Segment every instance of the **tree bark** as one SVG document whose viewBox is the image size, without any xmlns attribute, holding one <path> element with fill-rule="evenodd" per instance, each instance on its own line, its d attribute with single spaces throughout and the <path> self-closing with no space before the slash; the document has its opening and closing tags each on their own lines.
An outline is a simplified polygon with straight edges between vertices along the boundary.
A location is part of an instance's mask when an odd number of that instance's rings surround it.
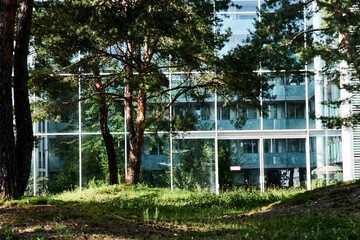
<svg viewBox="0 0 360 240">
<path fill-rule="evenodd" d="M 15 187 L 14 173 L 15 145 L 13 125 L 12 100 L 12 83 L 11 79 L 12 73 L 12 64 L 13 42 L 16 8 L 16 0 L 0 0 L 0 137 L 0 199 L 8 199 L 13 197 L 16 186 Z"/>
<path fill-rule="evenodd" d="M 99 76 L 99 72 L 98 68 L 94 68 L 94 72 L 95 86 L 99 95 L 98 95 L 100 118 L 100 128 L 103 140 L 106 148 L 108 160 L 109 176 L 109 181 L 110 185 L 119 184 L 118 174 L 117 157 L 115 149 L 114 140 L 112 136 L 108 127 L 108 108 L 105 95 L 104 94 L 104 89 L 101 80 Z"/>
<path fill-rule="evenodd" d="M 17 198 L 23 195 L 29 178 L 33 145 L 33 133 L 29 99 L 28 88 L 28 84 L 29 78 L 27 62 L 29 49 L 30 28 L 32 16 L 32 12 L 34 1 L 32 0 L 23 0 L 20 4 L 20 9 L 18 14 L 18 18 L 14 59 L 14 98 L 15 108 L 16 130 L 16 164 L 15 168 L 16 174 L 15 173 L 17 187 L 14 197 Z"/>
<path fill-rule="evenodd" d="M 100 119 L 100 127 L 102 135 L 105 145 L 107 153 L 108 159 L 109 175 L 110 179 L 110 185 L 118 184 L 119 182 L 118 177 L 118 173 L 117 158 L 115 149 L 113 136 L 112 136 L 108 127 L 108 108 L 107 106 L 105 97 L 101 96 L 99 97 Z"/>
<path fill-rule="evenodd" d="M 144 140 L 144 135 L 145 129 L 144 125 L 146 113 L 146 97 L 145 92 L 141 91 L 138 95 L 138 103 L 136 125 L 136 129 L 134 125 L 133 112 L 133 106 L 132 101 L 127 101 L 126 106 L 127 117 L 127 121 L 129 133 L 129 158 L 127 170 L 126 183 L 131 184 L 135 184 L 139 182 L 140 171 L 141 165 L 142 149 Z M 132 95 L 129 91 L 128 96 Z"/>
</svg>

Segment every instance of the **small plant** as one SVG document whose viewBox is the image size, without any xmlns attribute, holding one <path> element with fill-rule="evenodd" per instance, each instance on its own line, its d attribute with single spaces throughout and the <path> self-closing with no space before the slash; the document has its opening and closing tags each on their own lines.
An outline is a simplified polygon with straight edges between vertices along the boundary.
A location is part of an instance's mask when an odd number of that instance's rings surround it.
<svg viewBox="0 0 360 240">
<path fill-rule="evenodd" d="M 149 208 L 144 209 L 143 214 L 144 221 L 149 223 L 151 219 L 152 219 L 154 223 L 156 223 L 159 217 L 159 211 L 157 207 L 156 206 L 154 213 L 154 214 L 152 218 L 150 217 Z"/>
<path fill-rule="evenodd" d="M 143 211 L 143 215 L 144 219 L 146 222 L 150 222 L 149 215 L 149 210 L 147 207 L 146 210 Z"/>
<path fill-rule="evenodd" d="M 159 215 L 159 212 L 157 207 L 156 207 L 154 215 L 154 222 L 156 223 L 158 219 Z"/>
<path fill-rule="evenodd" d="M 4 233 L 5 237 L 6 240 L 11 240 L 20 239 L 20 237 L 19 233 L 15 232 L 11 227 L 7 225 L 3 225 L 2 228 L 2 232 Z M 1 238 L 1 234 L 0 236 Z"/>
</svg>

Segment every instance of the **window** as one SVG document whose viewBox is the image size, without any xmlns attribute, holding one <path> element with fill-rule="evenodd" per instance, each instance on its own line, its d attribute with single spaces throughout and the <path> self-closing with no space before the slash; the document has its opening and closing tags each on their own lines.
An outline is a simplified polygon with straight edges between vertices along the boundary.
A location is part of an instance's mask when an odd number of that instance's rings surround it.
<svg viewBox="0 0 360 240">
<path fill-rule="evenodd" d="M 246 115 L 248 119 L 256 119 L 258 118 L 257 109 L 252 108 L 248 108 L 250 109 L 247 109 L 247 115 Z"/>
<path fill-rule="evenodd" d="M 228 106 L 223 106 L 225 107 L 221 107 L 221 119 L 224 120 L 230 120 L 230 107 Z"/>
<path fill-rule="evenodd" d="M 258 153 L 258 140 L 240 140 L 239 139 L 237 148 L 238 148 L 240 152 L 245 153 Z"/>
<path fill-rule="evenodd" d="M 291 153 L 300 152 L 305 152 L 305 143 L 304 139 L 289 139 L 288 142 L 288 152 L 293 152 Z"/>
<path fill-rule="evenodd" d="M 184 107 L 180 105 L 176 105 L 174 108 L 175 112 L 174 110 L 175 116 L 183 116 L 185 115 L 185 111 Z"/>
<path fill-rule="evenodd" d="M 288 118 L 296 119 L 297 118 L 305 118 L 305 104 L 303 103 L 289 103 L 288 106 Z"/>
<path fill-rule="evenodd" d="M 203 105 L 201 109 L 201 120 L 210 120 L 210 107 L 207 105 Z"/>
<path fill-rule="evenodd" d="M 149 153 L 151 155 L 159 155 L 163 154 L 164 143 L 159 137 L 155 137 L 155 141 L 151 143 L 150 142 Z"/>
<path fill-rule="evenodd" d="M 270 106 L 269 104 L 267 108 L 268 112 L 267 110 L 267 114 L 266 118 L 269 119 L 277 119 L 277 106 L 274 104 L 270 104 Z"/>
</svg>

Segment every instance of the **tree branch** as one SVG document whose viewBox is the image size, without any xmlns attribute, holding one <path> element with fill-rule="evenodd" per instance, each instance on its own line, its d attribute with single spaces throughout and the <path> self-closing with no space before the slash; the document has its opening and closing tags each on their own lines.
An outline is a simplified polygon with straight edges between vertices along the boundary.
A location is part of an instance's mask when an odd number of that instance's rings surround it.
<svg viewBox="0 0 360 240">
<path fill-rule="evenodd" d="M 331 29 L 331 27 L 327 27 L 325 28 L 320 28 L 305 30 L 299 33 L 294 37 L 291 39 L 289 43 L 283 45 L 286 46 L 291 45 L 297 38 L 307 33 L 318 31 L 325 31 Z"/>
<path fill-rule="evenodd" d="M 305 6 L 315 1 L 316 0 L 309 0 L 303 4 L 305 5 Z"/>
<path fill-rule="evenodd" d="M 198 88 L 203 88 L 213 86 L 215 86 L 219 84 L 224 85 L 224 83 L 217 80 L 213 79 L 214 80 L 200 85 L 188 86 L 181 89 L 172 99 L 164 108 L 163 106 L 163 110 L 158 113 L 155 117 L 150 120 L 147 121 L 145 127 L 146 127 L 150 126 L 153 122 L 157 121 L 170 107 L 170 106 L 174 104 L 177 99 L 185 93 L 193 89 Z"/>
</svg>

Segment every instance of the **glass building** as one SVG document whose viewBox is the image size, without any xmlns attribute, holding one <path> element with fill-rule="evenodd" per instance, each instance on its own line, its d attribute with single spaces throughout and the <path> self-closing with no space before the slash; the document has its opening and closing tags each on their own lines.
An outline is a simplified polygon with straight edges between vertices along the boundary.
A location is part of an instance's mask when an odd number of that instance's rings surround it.
<svg viewBox="0 0 360 240">
<path fill-rule="evenodd" d="M 321 69 L 321 59 L 315 59 L 313 64 L 304 67 L 302 75 L 285 78 L 273 78 L 272 100 L 260 99 L 267 112 L 266 116 L 255 109 L 230 109 L 215 94 L 201 103 L 182 97 L 171 108 L 168 115 L 171 119 L 191 112 L 197 117 L 194 129 L 186 132 L 176 132 L 164 131 L 153 133 L 147 131 L 144 145 L 140 181 L 151 185 L 175 188 L 199 188 L 218 193 L 222 189 L 229 187 L 253 187 L 266 191 L 266 187 L 303 187 L 308 189 L 333 183 L 342 180 L 351 180 L 360 177 L 360 149 L 358 145 L 360 134 L 359 128 L 328 130 L 323 128 L 321 121 L 310 118 L 311 114 L 330 116 L 356 111 L 360 99 L 355 98 L 353 105 L 343 106 L 339 109 L 332 109 L 320 103 L 324 101 L 348 97 L 347 93 L 322 79 L 316 72 Z M 52 119 L 34 124 L 34 131 L 39 140 L 33 155 L 32 175 L 27 189 L 35 195 L 44 192 L 55 192 L 78 187 L 84 187 L 107 180 L 107 159 L 96 118 L 92 113 L 93 102 L 80 102 L 64 112 L 60 123 Z M 240 10 L 232 6 L 225 12 L 217 12 L 218 16 L 223 19 L 224 28 L 230 27 L 233 33 L 223 51 L 227 51 L 239 44 L 243 44 L 258 17 L 256 12 L 263 0 L 242 0 L 233 2 L 243 6 Z M 110 111 L 118 114 L 110 114 L 110 127 L 117 147 L 120 175 L 124 176 L 128 158 L 128 140 L 123 102 L 119 101 Z M 244 126 L 238 126 L 234 123 L 238 115 L 246 116 L 247 120 Z M 167 73 L 169 79 L 174 83 L 185 75 L 181 74 Z M 320 26 L 320 17 L 315 14 L 312 19 L 314 27 Z M 272 74 L 271 71 L 260 70 L 260 74 Z M 81 85 L 78 90 L 75 94 L 81 94 Z"/>
</svg>

